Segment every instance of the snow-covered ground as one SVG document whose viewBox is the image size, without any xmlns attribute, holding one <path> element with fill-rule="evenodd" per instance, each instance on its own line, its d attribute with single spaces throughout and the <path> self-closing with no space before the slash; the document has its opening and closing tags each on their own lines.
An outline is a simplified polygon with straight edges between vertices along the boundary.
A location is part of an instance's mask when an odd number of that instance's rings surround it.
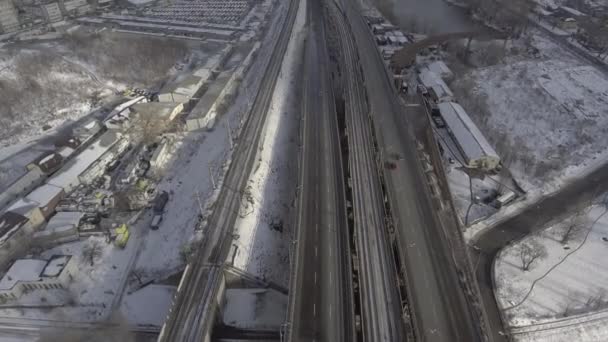
<svg viewBox="0 0 608 342">
<path fill-rule="evenodd" d="M 576 322 L 583 321 L 584 314 L 606 309 L 608 304 L 608 268 L 604 261 L 608 256 L 608 221 L 607 208 L 604 203 L 599 202 L 581 209 L 559 222 L 555 222 L 541 233 L 527 237 L 502 250 L 496 260 L 494 268 L 497 300 L 510 327 L 518 327 L 524 341 L 530 340 L 535 325 L 554 322 L 553 325 L 562 326 L 572 325 Z M 571 341 L 566 339 L 567 335 L 561 337 L 543 332 L 538 338 L 545 336 L 541 341 Z M 604 339 L 575 339 L 579 341 L 594 341 L 605 340 L 608 333 L 603 332 Z M 608 317 L 594 317 L 593 322 L 601 318 L 606 323 Z M 524 270 L 524 263 L 531 261 L 528 270 Z M 591 325 L 585 329 L 593 336 Z"/>
<path fill-rule="evenodd" d="M 233 243 L 236 247 L 236 253 L 233 262 L 234 266 L 260 278 L 287 287 L 289 279 L 289 252 L 291 237 L 291 226 L 297 180 L 298 131 L 299 115 L 295 93 L 303 46 L 306 2 L 302 0 L 287 50 L 275 88 L 263 134 L 263 140 L 253 172 L 250 177 L 244 201 L 235 226 L 235 233 L 238 238 Z"/>
<path fill-rule="evenodd" d="M 137 326 L 155 326 L 160 328 L 166 319 L 176 288 L 172 286 L 160 285 L 151 284 L 131 294 L 126 295 L 121 305 L 121 311 L 128 321 L 130 325 Z"/>
<path fill-rule="evenodd" d="M 271 289 L 228 289 L 226 292 L 226 303 L 223 312 L 223 320 L 224 324 L 238 328 L 244 329 L 261 330 L 275 330 L 279 329 L 283 323 L 287 309 L 287 296 Z"/>
<path fill-rule="evenodd" d="M 158 238 L 146 240 L 135 264 L 135 270 L 142 276 L 142 282 L 169 276 L 184 267 L 184 252 L 191 243 L 200 239 L 203 232 L 194 233 L 201 213 L 204 217 L 217 196 L 217 190 L 213 188 L 210 171 L 213 175 L 213 180 L 218 187 L 230 162 L 231 147 L 229 137 L 236 138 L 255 95 L 263 74 L 263 67 L 270 57 L 270 49 L 266 48 L 276 36 L 276 30 L 266 35 L 261 49 L 239 88 L 239 94 L 226 113 L 218 118 L 213 129 L 208 131 L 185 132 L 178 143 L 172 159 L 167 162 L 168 167 L 165 171 L 165 176 L 159 185 L 159 189 L 165 189 L 171 194 L 160 229 L 149 234 L 156 234 Z M 274 25 L 279 19 L 279 14 L 272 18 Z M 228 134 L 228 128 L 232 133 Z"/>
<path fill-rule="evenodd" d="M 462 105 L 496 150 L 518 185 L 527 192 L 526 198 L 531 201 L 559 189 L 566 183 L 590 171 L 608 160 L 608 80 L 602 72 L 558 46 L 541 33 L 532 30 L 529 36 L 507 44 L 507 53 L 503 60 L 499 57 L 503 41 L 474 43 L 470 60 L 479 67 L 470 69 L 453 66 L 457 72 L 456 80 L 449 85 L 455 93 L 457 101 Z M 502 210 L 498 216 L 507 214 Z"/>
</svg>

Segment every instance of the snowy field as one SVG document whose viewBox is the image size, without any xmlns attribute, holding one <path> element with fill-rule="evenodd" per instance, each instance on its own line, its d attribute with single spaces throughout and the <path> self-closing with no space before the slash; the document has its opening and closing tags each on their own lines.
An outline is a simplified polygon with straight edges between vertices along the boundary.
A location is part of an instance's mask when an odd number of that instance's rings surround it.
<svg viewBox="0 0 608 342">
<path fill-rule="evenodd" d="M 465 89 L 471 94 L 467 97 L 456 96 L 493 145 L 520 185 L 526 190 L 544 192 L 556 189 L 565 178 L 583 169 L 605 153 L 608 139 L 608 82 L 601 72 L 581 61 L 539 35 L 533 35 L 531 45 L 539 49 L 538 59 L 530 56 L 519 48 L 518 53 L 507 57 L 506 62 L 471 70 L 452 84 L 454 90 Z"/>
<path fill-rule="evenodd" d="M 608 267 L 604 261 L 608 256 L 608 219 L 606 204 L 598 203 L 580 209 L 573 215 L 553 224 L 541 233 L 527 237 L 501 251 L 496 260 L 495 267 L 496 298 L 510 327 L 521 327 L 522 338 L 529 338 L 531 333 L 522 332 L 533 330 L 534 325 L 557 321 L 556 325 L 568 325 L 574 319 L 583 322 L 586 313 L 608 309 Z M 567 341 L 554 336 L 546 341 Z M 608 339 L 608 334 L 604 333 L 604 340 Z M 605 323 L 607 317 L 602 317 Z M 595 341 L 599 339 L 588 339 Z"/>
<path fill-rule="evenodd" d="M 76 120 L 100 105 L 116 91 L 123 89 L 127 86 L 152 87 L 175 72 L 174 66 L 179 63 L 194 63 L 216 49 L 215 44 L 183 41 L 116 33 L 108 31 L 94 32 L 82 27 L 57 39 L 46 41 L 18 42 L 0 47 L 0 92 L 3 96 L 0 100 L 0 148 L 41 135 L 46 130 L 59 126 L 67 120 Z"/>
<path fill-rule="evenodd" d="M 238 238 L 233 243 L 236 247 L 236 254 L 233 261 L 234 266 L 262 279 L 273 282 L 286 288 L 289 280 L 289 251 L 292 231 L 291 226 L 297 180 L 297 170 L 299 110 L 295 94 L 298 77 L 298 72 L 303 51 L 305 12 L 304 0 L 300 5 L 292 34 L 275 88 L 263 135 L 263 140 L 254 169 L 249 181 L 245 199 L 235 226 L 235 233 Z"/>
<path fill-rule="evenodd" d="M 464 66 L 453 59 L 450 65 L 456 74 L 456 79 L 450 85 L 457 99 L 496 150 L 518 186 L 527 192 L 526 198 L 530 201 L 557 190 L 570 180 L 583 175 L 606 161 L 608 156 L 608 80 L 605 74 L 561 48 L 537 31 L 531 30 L 530 35 L 507 44 L 506 55 L 502 56 L 502 41 L 474 43 L 469 62 L 478 67 Z M 466 197 L 470 197 L 468 180 L 465 174 L 454 179 L 456 203 L 460 210 L 468 206 Z M 489 181 L 490 189 L 499 187 L 495 182 Z M 506 184 L 507 188 L 518 189 L 515 184 Z M 505 215 L 504 209 L 498 216 Z"/>
</svg>

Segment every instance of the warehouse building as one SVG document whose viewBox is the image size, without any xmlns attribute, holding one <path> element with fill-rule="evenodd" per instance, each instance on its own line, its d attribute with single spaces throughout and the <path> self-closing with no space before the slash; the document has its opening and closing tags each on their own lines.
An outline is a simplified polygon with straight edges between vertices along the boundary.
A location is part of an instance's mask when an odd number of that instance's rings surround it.
<svg viewBox="0 0 608 342">
<path fill-rule="evenodd" d="M 47 219 L 52 216 L 58 203 L 66 195 L 62 188 L 49 184 L 44 184 L 34 190 L 26 196 L 26 199 L 38 203 L 38 206 L 43 216 Z"/>
<path fill-rule="evenodd" d="M 63 189 L 66 194 L 69 194 L 81 184 L 80 176 L 99 160 L 117 143 L 122 139 L 119 133 L 112 131 L 108 131 L 101 136 L 93 143 L 72 159 L 60 170 L 50 178 L 48 179 L 47 183 Z"/>
<path fill-rule="evenodd" d="M 183 111 L 184 107 L 183 103 L 169 102 L 150 102 L 148 103 L 139 103 L 134 105 L 130 108 L 131 112 L 131 115 L 135 115 L 141 119 L 146 119 L 157 120 L 167 124 L 174 120 L 176 116 Z"/>
<path fill-rule="evenodd" d="M 213 105 L 224 88 L 230 79 L 230 75 L 227 72 L 219 75 L 217 79 L 213 83 L 201 98 L 195 107 L 191 111 L 186 120 L 186 126 L 188 131 L 192 131 L 207 128 L 208 122 L 208 114 Z"/>
<path fill-rule="evenodd" d="M 26 198 L 21 198 L 6 209 L 6 211 L 18 214 L 27 218 L 29 222 L 32 227 L 37 228 L 41 226 L 45 221 L 45 217 L 40 209 L 40 204 L 36 202 Z"/>
<path fill-rule="evenodd" d="M 480 169 L 485 171 L 489 171 L 497 169 L 500 163 L 500 158 L 473 122 L 465 111 L 459 104 L 451 102 L 445 102 L 438 105 L 442 117 L 450 134 L 454 139 L 459 150 L 463 155 L 466 167 Z"/>
<path fill-rule="evenodd" d="M 15 261 L 8 271 L 0 281 L 0 298 L 5 301 L 14 300 L 18 299 L 24 294 L 28 292 L 37 290 L 41 291 L 53 289 L 66 289 L 73 278 L 77 271 L 77 267 L 76 263 L 71 256 L 63 255 L 54 255 L 49 260 L 39 259 L 20 259 Z"/>
<path fill-rule="evenodd" d="M 195 99 L 203 89 L 203 86 L 207 80 L 195 75 L 190 75 L 180 82 L 173 84 L 167 86 L 161 90 L 158 96 L 160 102 L 174 102 L 181 103 L 187 106 L 191 100 Z"/>
<path fill-rule="evenodd" d="M 427 90 L 429 95 L 434 101 L 439 102 L 448 102 L 453 100 L 454 96 L 452 92 L 444 81 L 436 74 L 428 69 L 422 69 L 419 75 L 419 81 Z"/>
</svg>

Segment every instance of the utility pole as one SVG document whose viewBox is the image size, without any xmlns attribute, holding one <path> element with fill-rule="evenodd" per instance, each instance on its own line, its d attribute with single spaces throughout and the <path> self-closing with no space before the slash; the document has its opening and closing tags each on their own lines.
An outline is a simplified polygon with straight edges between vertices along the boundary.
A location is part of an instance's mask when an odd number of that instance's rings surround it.
<svg viewBox="0 0 608 342">
<path fill-rule="evenodd" d="M 231 129 L 229 122 L 227 122 L 226 125 L 227 130 L 228 134 L 228 136 L 230 144 L 230 149 L 232 150 L 234 148 L 233 143 L 233 141 Z"/>
<path fill-rule="evenodd" d="M 201 219 L 203 217 L 204 213 L 202 202 L 200 196 L 200 192 L 197 188 L 196 195 L 197 200 L 199 207 Z"/>
<path fill-rule="evenodd" d="M 208 165 L 209 174 L 213 189 L 215 190 L 216 188 L 216 184 L 214 179 L 213 172 L 211 165 Z"/>
</svg>

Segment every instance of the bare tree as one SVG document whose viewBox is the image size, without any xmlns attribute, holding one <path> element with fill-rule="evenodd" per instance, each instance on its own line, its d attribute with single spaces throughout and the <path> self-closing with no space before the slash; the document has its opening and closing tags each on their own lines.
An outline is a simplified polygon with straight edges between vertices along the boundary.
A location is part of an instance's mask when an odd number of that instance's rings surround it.
<svg viewBox="0 0 608 342">
<path fill-rule="evenodd" d="M 152 115 L 145 113 L 138 113 L 135 118 L 130 129 L 131 133 L 135 135 L 137 138 L 141 138 L 142 143 L 147 144 L 153 143 L 158 137 L 158 136 L 164 132 L 166 128 L 163 120 L 160 119 Z"/>
<path fill-rule="evenodd" d="M 537 240 L 533 239 L 532 240 L 525 242 L 520 245 L 520 251 L 521 269 L 524 271 L 528 271 L 530 268 L 533 262 L 540 258 L 545 257 L 547 254 L 546 248 L 540 243 Z"/>
<path fill-rule="evenodd" d="M 566 244 L 572 239 L 580 232 L 585 230 L 587 222 L 585 206 L 577 210 L 575 214 L 565 228 L 561 235 L 560 243 Z"/>
<path fill-rule="evenodd" d="M 89 261 L 91 266 L 93 266 L 96 259 L 102 256 L 102 250 L 103 248 L 99 241 L 95 240 L 93 240 L 83 248 L 82 255 L 83 259 L 87 260 Z"/>
</svg>

